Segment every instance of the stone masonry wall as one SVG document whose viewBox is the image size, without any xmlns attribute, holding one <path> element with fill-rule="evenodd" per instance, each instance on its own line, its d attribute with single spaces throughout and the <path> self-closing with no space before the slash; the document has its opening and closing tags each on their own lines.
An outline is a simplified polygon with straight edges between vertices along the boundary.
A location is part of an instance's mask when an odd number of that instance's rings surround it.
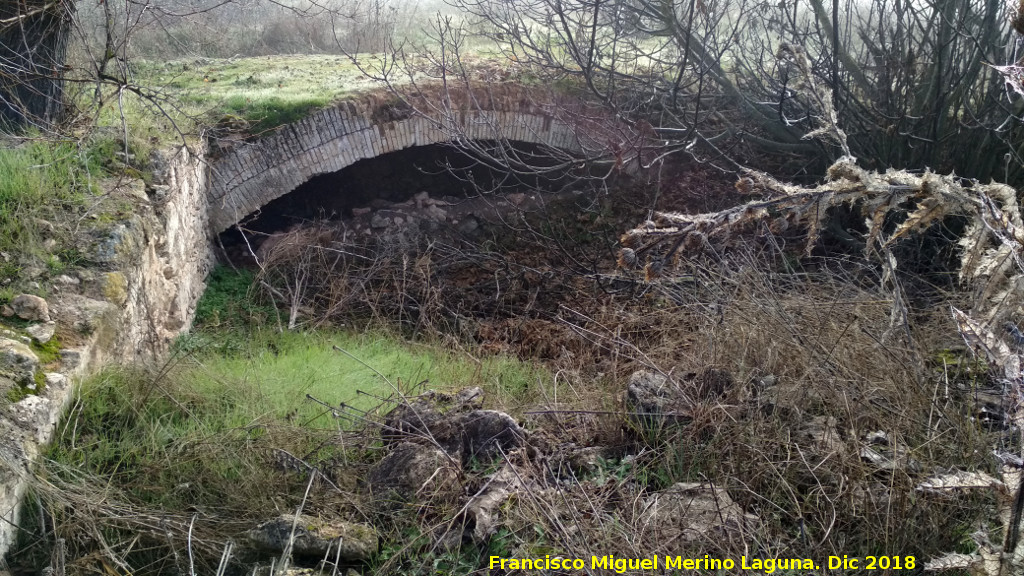
<svg viewBox="0 0 1024 576">
<path fill-rule="evenodd" d="M 454 115 L 406 114 L 406 118 L 382 119 L 380 109 L 348 102 L 316 112 L 302 121 L 283 127 L 273 136 L 239 146 L 212 162 L 209 194 L 211 231 L 219 233 L 267 203 L 293 190 L 314 176 L 340 170 L 358 161 L 410 147 L 450 142 L 457 137 L 478 140 L 502 139 L 544 145 L 575 152 L 587 149 L 585 132 L 555 113 L 533 107 L 525 109 L 515 102 L 508 104 L 508 110 L 475 110 Z"/>
<path fill-rule="evenodd" d="M 61 349 L 60 365 L 43 367 L 28 345 L 26 334 L 0 328 L 0 368 L 8 367 L 7 373 L 0 369 L 0 377 L 29 377 L 45 369 L 45 387 L 13 404 L 0 404 L 0 558 L 14 542 L 23 494 L 35 460 L 53 435 L 55 425 L 72 396 L 72 382 L 109 363 L 148 363 L 164 357 L 174 337 L 190 326 L 207 275 L 213 263 L 213 252 L 208 233 L 205 148 L 193 152 L 183 149 L 171 155 L 156 159 L 158 184 L 146 190 L 139 181 L 127 195 L 136 203 L 132 217 L 114 226 L 106 236 L 87 248 L 97 268 L 58 278 L 46 299 L 49 315 L 63 344 L 73 340 L 73 345 Z"/>
</svg>

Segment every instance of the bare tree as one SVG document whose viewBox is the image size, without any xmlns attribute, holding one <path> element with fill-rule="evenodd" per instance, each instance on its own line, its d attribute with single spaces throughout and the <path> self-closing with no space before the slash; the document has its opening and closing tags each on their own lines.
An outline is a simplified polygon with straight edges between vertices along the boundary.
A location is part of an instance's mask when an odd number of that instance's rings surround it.
<svg viewBox="0 0 1024 576">
<path fill-rule="evenodd" d="M 868 3 L 845 0 L 774 3 L 755 0 L 693 0 L 666 2 L 659 0 L 454 0 L 467 24 L 439 18 L 432 27 L 434 47 L 395 42 L 370 73 L 389 82 L 404 98 L 421 90 L 408 80 L 431 78 L 446 88 L 469 84 L 476 69 L 475 89 L 495 80 L 485 74 L 500 64 L 475 62 L 465 46 L 483 42 L 524 83 L 586 97 L 606 108 L 607 127 L 626 124 L 651 137 L 632 140 L 646 150 L 646 163 L 670 153 L 691 152 L 735 168 L 755 155 L 787 167 L 788 174 L 820 175 L 831 162 L 850 152 L 871 167 L 930 167 L 980 178 L 1020 178 L 1019 106 L 1008 99 L 1000 75 L 989 65 L 1015 59 L 1001 0 L 878 0 Z M 804 137 L 817 126 L 816 111 L 823 109 L 803 88 L 803 74 L 783 52 L 785 46 L 797 46 L 808 55 L 809 74 L 830 91 L 840 127 L 848 134 L 849 151 L 831 141 Z"/>
</svg>

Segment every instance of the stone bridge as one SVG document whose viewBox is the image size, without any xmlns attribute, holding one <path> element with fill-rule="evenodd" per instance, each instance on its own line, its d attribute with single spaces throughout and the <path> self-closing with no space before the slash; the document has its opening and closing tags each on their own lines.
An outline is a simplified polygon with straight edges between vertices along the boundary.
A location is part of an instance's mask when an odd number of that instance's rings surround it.
<svg viewBox="0 0 1024 576">
<path fill-rule="evenodd" d="M 68 331 L 87 326 L 79 346 L 62 350 L 59 372 L 47 373 L 45 393 L 31 394 L 0 414 L 0 558 L 13 543 L 32 462 L 50 439 L 61 412 L 72 396 L 70 382 L 109 362 L 161 361 L 176 336 L 190 326 L 206 277 L 215 262 L 212 234 L 219 233 L 269 202 L 289 192 L 318 174 L 335 172 L 359 161 L 410 147 L 443 143 L 457 139 L 508 140 L 558 148 L 581 158 L 609 160 L 622 169 L 630 169 L 647 135 L 601 115 L 600 109 L 580 102 L 540 103 L 523 89 L 491 87 L 486 98 L 473 94 L 447 99 L 445 108 L 431 107 L 428 102 L 405 104 L 369 97 L 323 109 L 264 138 L 209 154 L 205 142 L 195 150 L 185 147 L 156 154 L 152 192 L 163 191 L 151 198 L 142 192 L 124 195 L 137 203 L 135 213 L 116 225 L 93 246 L 82 246 L 92 260 L 104 266 L 89 282 L 89 295 L 79 293 L 78 279 L 49 291 L 54 324 Z M 8 346 L 23 351 L 29 382 L 44 368 L 25 344 L 7 339 Z M 0 334 L 0 353 L 4 350 L 4 335 Z"/>
<path fill-rule="evenodd" d="M 208 191 L 210 232 L 220 233 L 269 202 L 288 193 L 315 176 L 338 171 L 363 159 L 372 158 L 407 148 L 463 140 L 503 140 L 547 146 L 590 159 L 601 157 L 623 164 L 623 156 L 635 159 L 636 154 L 625 154 L 622 150 L 639 150 L 637 143 L 647 136 L 617 122 L 611 122 L 595 107 L 580 101 L 539 102 L 526 89 L 506 86 L 499 90 L 489 89 L 485 97 L 475 95 L 454 99 L 447 93 L 411 104 L 394 99 L 366 98 L 360 101 L 344 102 L 316 112 L 299 122 L 282 127 L 274 134 L 256 141 L 244 143 L 211 160 L 211 173 Z M 430 100 L 447 102 L 445 107 L 430 104 Z"/>
</svg>

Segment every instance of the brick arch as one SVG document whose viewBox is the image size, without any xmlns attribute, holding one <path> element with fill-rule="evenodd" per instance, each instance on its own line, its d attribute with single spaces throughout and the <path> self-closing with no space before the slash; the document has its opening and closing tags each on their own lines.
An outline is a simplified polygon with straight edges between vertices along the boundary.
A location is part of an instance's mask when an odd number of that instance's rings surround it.
<svg viewBox="0 0 1024 576">
<path fill-rule="evenodd" d="M 316 175 L 336 172 L 359 161 L 407 148 L 450 142 L 454 133 L 476 141 L 501 139 L 548 146 L 576 153 L 605 149 L 610 140 L 622 140 L 603 128 L 599 129 L 589 114 L 582 114 L 585 104 L 539 106 L 521 97 L 488 100 L 482 104 L 478 101 L 472 109 L 453 115 L 437 116 L 414 114 L 406 108 L 392 104 L 344 102 L 316 112 L 301 121 L 283 127 L 271 136 L 242 145 L 211 161 L 210 185 L 208 190 L 210 230 L 214 233 L 220 233 L 269 202 L 290 192 Z"/>
</svg>

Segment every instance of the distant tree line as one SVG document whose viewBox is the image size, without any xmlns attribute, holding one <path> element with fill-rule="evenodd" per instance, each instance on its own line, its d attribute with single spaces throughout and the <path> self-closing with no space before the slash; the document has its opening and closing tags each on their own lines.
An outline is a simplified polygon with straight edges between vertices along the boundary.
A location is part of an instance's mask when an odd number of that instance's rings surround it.
<svg viewBox="0 0 1024 576">
<path fill-rule="evenodd" d="M 47 129 L 62 118 L 67 81 L 86 86 L 92 82 L 123 87 L 131 83 L 131 61 L 138 58 L 160 60 L 205 57 L 229 57 L 283 54 L 370 52 L 382 50 L 396 35 L 414 33 L 418 1 L 395 0 L 9 0 L 0 4 L 0 129 L 8 130 L 32 127 Z"/>
<path fill-rule="evenodd" d="M 7 125 L 45 124 L 59 117 L 67 69 L 83 70 L 78 80 L 127 81 L 131 58 L 225 57 L 282 53 L 382 53 L 394 65 L 388 73 L 424 78 L 434 72 L 419 68 L 424 60 L 442 63 L 433 75 L 455 81 L 467 55 L 483 49 L 499 61 L 512 62 L 542 86 L 582 91 L 621 117 L 655 130 L 660 154 L 693 153 L 728 164 L 768 157 L 791 175 L 814 177 L 845 151 L 825 140 L 804 138 L 819 125 L 825 102 L 848 137 L 849 151 L 870 168 L 931 168 L 977 178 L 1020 182 L 1024 177 L 1024 140 L 1021 103 L 994 65 L 1015 63 L 1022 57 L 1008 17 L 1020 7 L 992 0 L 449 0 L 444 16 L 424 17 L 439 5 L 397 0 L 92 0 L 14 0 L 0 5 L 0 119 Z M 799 70 L 805 55 L 809 73 Z"/>
</svg>

